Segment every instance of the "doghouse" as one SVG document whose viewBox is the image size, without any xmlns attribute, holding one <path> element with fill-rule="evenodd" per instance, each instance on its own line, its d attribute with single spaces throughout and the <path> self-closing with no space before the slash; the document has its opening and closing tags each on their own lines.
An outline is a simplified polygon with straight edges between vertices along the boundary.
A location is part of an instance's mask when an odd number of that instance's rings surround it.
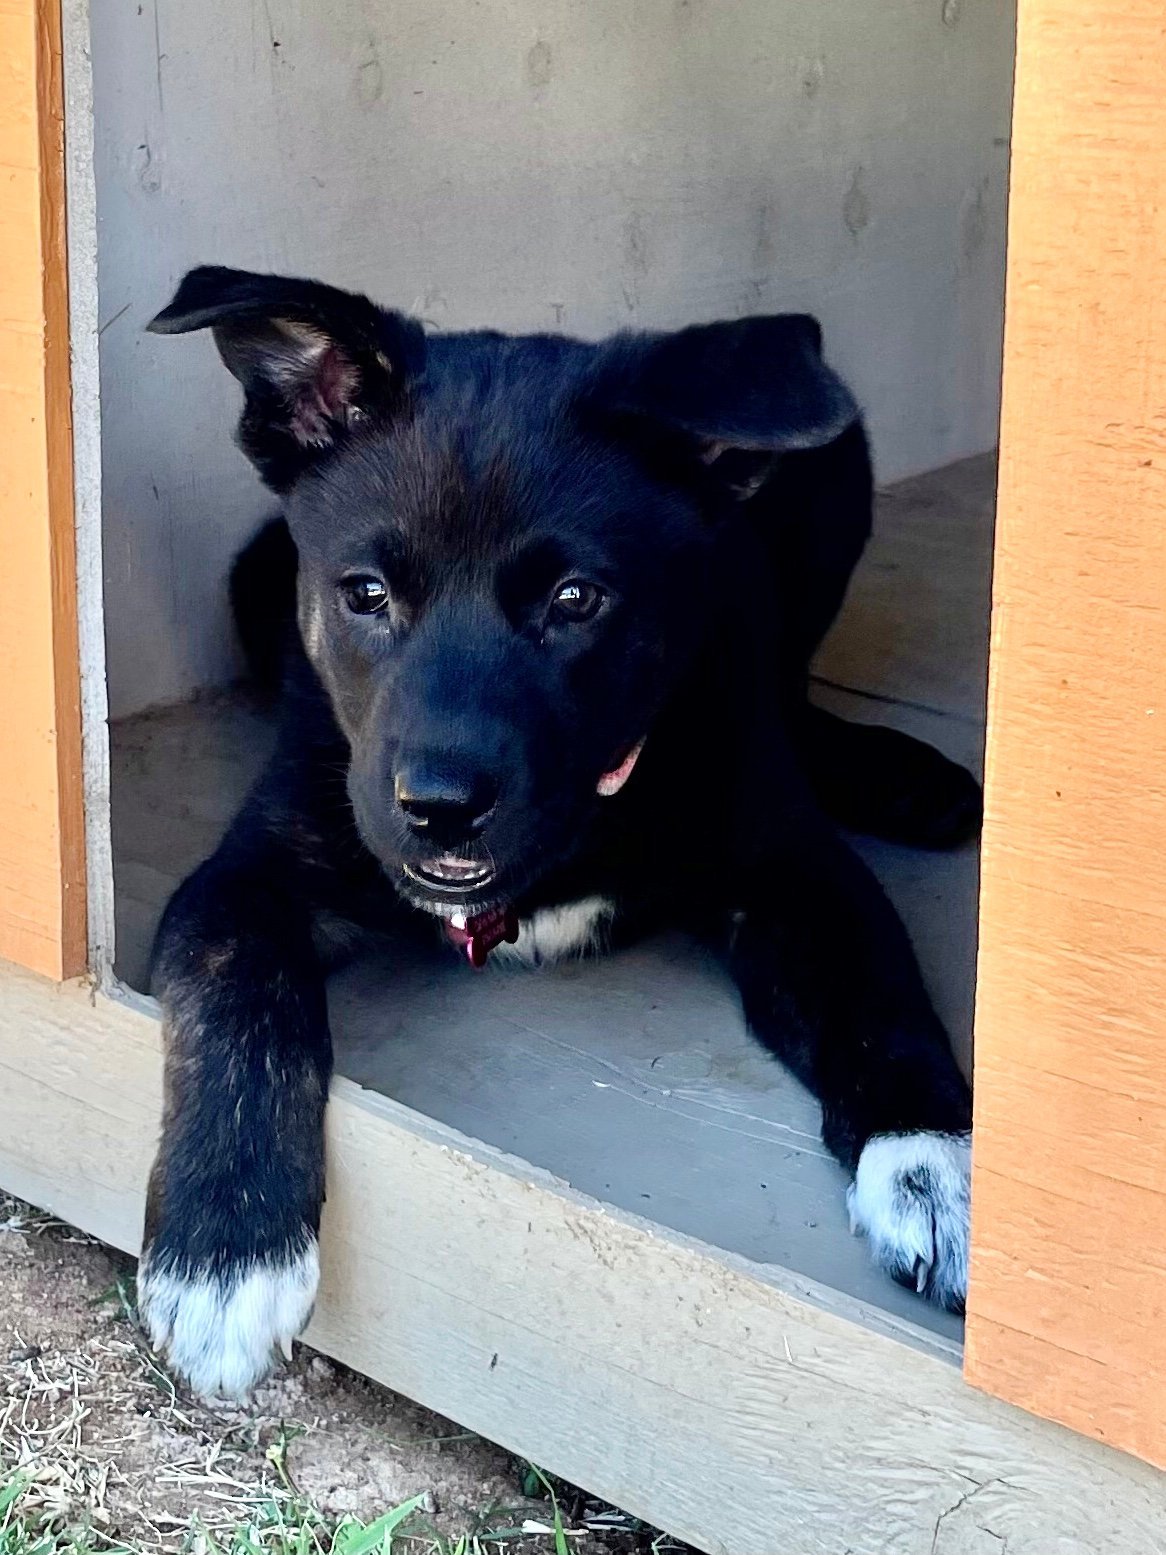
<svg viewBox="0 0 1166 1555">
<path fill-rule="evenodd" d="M 697 0 L 598 0 L 576 5 L 178 1 L 4 0 L 1 396 L 5 411 L 0 629 L 0 1183 L 114 1244 L 136 1250 L 161 1093 L 158 1012 L 143 992 L 146 946 L 165 894 L 211 845 L 262 755 L 266 726 L 237 690 L 224 587 L 229 554 L 267 509 L 229 435 L 235 410 L 207 341 L 161 342 L 141 332 L 187 265 L 204 260 L 318 275 L 444 324 L 601 332 L 796 307 L 821 315 L 829 353 L 867 407 L 881 483 L 878 535 L 818 669 L 818 696 L 849 715 L 894 721 L 978 765 L 987 711 L 985 828 L 979 858 L 863 846 L 907 918 L 944 1017 L 975 1056 L 973 1263 L 967 1328 L 879 1277 L 848 1233 L 839 1172 L 818 1146 L 814 1106 L 747 1042 L 730 990 L 687 943 L 666 940 L 617 959 L 530 976 L 407 973 L 406 1014 L 385 1029 L 373 964 L 344 975 L 332 991 L 341 1075 L 331 1104 L 324 1288 L 310 1343 L 710 1551 L 1147 1552 L 1166 1547 L 1166 319 L 1159 296 L 1166 239 L 1166 31 L 1146 0 L 985 0 L 789 1 L 728 7 Z"/>
</svg>

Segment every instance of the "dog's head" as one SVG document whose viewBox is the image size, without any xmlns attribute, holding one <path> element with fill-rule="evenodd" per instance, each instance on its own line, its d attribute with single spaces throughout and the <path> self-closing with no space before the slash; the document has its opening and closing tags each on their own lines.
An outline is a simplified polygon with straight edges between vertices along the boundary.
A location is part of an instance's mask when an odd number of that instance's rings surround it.
<svg viewBox="0 0 1166 1555">
<path fill-rule="evenodd" d="M 362 839 L 403 893 L 419 905 L 447 915 L 507 903 L 574 851 L 593 816 L 627 781 L 664 699 L 688 666 L 708 622 L 707 566 L 717 523 L 760 484 L 782 451 L 829 443 L 858 415 L 849 393 L 822 362 L 818 326 L 804 315 L 749 319 L 657 335 L 621 335 L 597 346 L 553 336 L 426 335 L 419 323 L 356 296 L 316 283 L 205 267 L 190 273 L 151 329 L 170 334 L 211 327 L 223 360 L 246 392 L 238 440 L 268 485 L 280 494 L 299 555 L 299 621 L 304 644 L 351 748 L 348 789 Z"/>
</svg>

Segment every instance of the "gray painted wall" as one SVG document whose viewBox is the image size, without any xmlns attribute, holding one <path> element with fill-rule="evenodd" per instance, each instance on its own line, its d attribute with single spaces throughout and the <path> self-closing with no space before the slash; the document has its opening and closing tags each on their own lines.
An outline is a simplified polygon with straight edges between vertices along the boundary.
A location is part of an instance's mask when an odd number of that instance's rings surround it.
<svg viewBox="0 0 1166 1555">
<path fill-rule="evenodd" d="M 315 274 L 415 310 L 439 327 L 559 328 L 585 335 L 792 307 L 821 314 L 832 359 L 852 380 L 869 413 L 881 478 L 890 480 L 991 446 L 996 426 L 1014 4 L 1005 0 L 320 0 L 105 0 L 93 8 L 104 441 L 105 558 L 111 711 L 117 716 L 221 682 L 235 669 L 222 590 L 228 558 L 266 503 L 229 436 L 238 399 L 208 340 L 156 341 L 141 329 L 188 265 L 208 261 Z"/>
</svg>

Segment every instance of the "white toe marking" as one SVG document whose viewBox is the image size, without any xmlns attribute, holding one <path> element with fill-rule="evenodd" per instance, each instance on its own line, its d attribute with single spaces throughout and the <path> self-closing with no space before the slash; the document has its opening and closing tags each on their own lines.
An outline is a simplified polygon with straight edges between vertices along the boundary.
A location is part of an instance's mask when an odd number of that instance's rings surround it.
<svg viewBox="0 0 1166 1555">
<path fill-rule="evenodd" d="M 519 921 L 519 937 L 515 944 L 500 944 L 492 954 L 501 961 L 516 961 L 533 966 L 549 963 L 573 954 L 582 955 L 600 947 L 615 910 L 614 902 L 597 895 L 555 906 L 539 909 L 530 916 Z"/>
<path fill-rule="evenodd" d="M 185 1275 L 166 1268 L 155 1268 L 147 1256 L 138 1272 L 138 1310 L 154 1347 L 199 1396 L 244 1397 L 271 1368 L 277 1348 L 290 1358 L 292 1342 L 311 1316 L 319 1278 L 318 1248 L 313 1238 L 304 1250 L 281 1261 L 256 1261 L 221 1275 L 203 1272 Z"/>
<path fill-rule="evenodd" d="M 933 1132 L 873 1136 L 861 1152 L 854 1182 L 846 1195 L 853 1229 L 868 1236 L 875 1261 L 900 1278 L 913 1278 L 918 1291 L 951 1308 L 962 1308 L 966 1297 L 970 1192 L 970 1135 Z"/>
</svg>

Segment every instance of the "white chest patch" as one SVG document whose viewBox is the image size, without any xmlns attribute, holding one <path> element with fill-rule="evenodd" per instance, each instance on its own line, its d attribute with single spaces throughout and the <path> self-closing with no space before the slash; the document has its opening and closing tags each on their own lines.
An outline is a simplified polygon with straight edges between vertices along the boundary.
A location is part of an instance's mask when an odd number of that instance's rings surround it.
<svg viewBox="0 0 1166 1555">
<path fill-rule="evenodd" d="M 491 955 L 497 960 L 531 966 L 539 966 L 574 955 L 580 956 L 601 947 L 615 910 L 613 901 L 601 896 L 590 896 L 577 901 L 539 910 L 519 922 L 519 936 L 516 944 L 500 944 Z"/>
</svg>

